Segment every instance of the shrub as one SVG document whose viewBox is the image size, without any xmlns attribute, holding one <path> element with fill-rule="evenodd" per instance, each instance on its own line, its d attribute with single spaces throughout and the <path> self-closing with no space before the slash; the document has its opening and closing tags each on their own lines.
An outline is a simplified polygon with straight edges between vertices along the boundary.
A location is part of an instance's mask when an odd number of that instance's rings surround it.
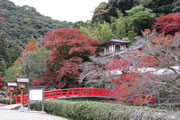
<svg viewBox="0 0 180 120">
<path fill-rule="evenodd" d="M 55 115 L 73 119 L 74 120 L 115 120 L 138 119 L 138 120 L 143 119 L 159 120 L 172 119 L 177 119 L 178 117 L 178 113 L 169 112 L 165 110 L 156 109 L 147 107 L 136 107 L 128 106 L 117 104 L 104 103 L 100 102 L 86 101 L 75 101 L 55 100 L 46 100 L 45 103 L 45 111 L 48 113 Z M 31 105 L 31 109 L 41 110 L 41 106 L 40 103 L 36 103 L 36 104 Z"/>
<path fill-rule="evenodd" d="M 10 104 L 10 103 L 9 99 L 1 98 L 0 99 L 0 103 L 3 104 Z M 12 102 L 13 105 L 15 103 L 15 99 L 13 99 Z"/>
</svg>

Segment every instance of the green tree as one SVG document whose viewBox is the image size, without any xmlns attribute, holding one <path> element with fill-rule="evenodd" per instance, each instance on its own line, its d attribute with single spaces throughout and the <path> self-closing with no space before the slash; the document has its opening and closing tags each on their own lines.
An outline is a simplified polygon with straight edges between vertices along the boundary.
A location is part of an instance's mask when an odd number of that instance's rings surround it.
<svg viewBox="0 0 180 120">
<path fill-rule="evenodd" d="M 90 38 L 98 39 L 95 32 L 95 27 L 90 26 L 84 27 L 81 26 L 80 29 L 82 31 L 87 35 L 88 35 L 89 39 Z"/>
<path fill-rule="evenodd" d="M 27 52 L 24 56 L 24 58 L 20 64 L 20 65 L 22 69 L 20 75 L 21 73 L 21 76 L 29 78 L 30 82 L 31 83 L 33 79 L 40 78 L 42 76 L 43 76 L 47 69 L 45 63 L 46 59 L 50 57 L 50 54 L 51 52 L 47 50 L 43 47 L 40 48 L 40 49 L 32 51 Z"/>
<path fill-rule="evenodd" d="M 106 15 L 109 11 L 109 9 L 107 9 L 107 3 L 103 2 L 101 3 L 96 7 L 92 18 L 92 22 L 98 22 L 98 21 L 102 23 L 105 21 L 107 21 L 106 18 L 107 16 Z"/>
<path fill-rule="evenodd" d="M 117 18 L 118 16 L 119 18 L 118 14 L 118 10 L 120 10 L 125 16 L 126 14 L 126 12 L 124 11 L 131 9 L 132 8 L 134 4 L 134 0 L 109 0 L 108 5 L 108 9 L 110 9 L 109 12 L 109 16 L 113 16 Z"/>
<path fill-rule="evenodd" d="M 136 28 L 136 32 L 139 34 L 141 34 L 142 31 L 147 28 L 150 28 L 153 23 L 153 22 L 155 18 L 155 14 L 151 12 L 153 11 L 152 10 L 144 7 L 141 5 L 134 7 L 131 9 L 126 11 L 128 15 L 128 18 L 132 20 L 134 26 L 135 24 Z"/>
<path fill-rule="evenodd" d="M 7 64 L 9 60 L 8 55 L 9 57 L 8 50 L 8 45 L 5 35 L 6 34 L 0 33 L 0 72 L 2 73 L 2 77 L 4 75 L 7 65 Z"/>
<path fill-rule="evenodd" d="M 22 69 L 21 66 L 17 66 L 19 67 L 9 67 L 6 71 L 4 77 L 3 77 L 5 82 L 15 82 L 18 77 L 21 77 L 21 73 L 20 75 Z"/>
<path fill-rule="evenodd" d="M 86 27 L 88 23 L 86 22 L 80 21 L 75 22 L 72 27 L 73 28 L 81 29 L 79 28 L 81 27 Z"/>
<path fill-rule="evenodd" d="M 96 23 L 92 23 L 92 21 L 87 21 L 87 25 L 85 26 L 80 26 L 80 30 L 82 30 L 87 36 L 88 34 L 89 39 L 90 38 L 98 39 L 94 31 L 95 31 L 96 25 Z"/>
<path fill-rule="evenodd" d="M 137 35 L 135 31 L 128 31 L 128 36 L 127 36 L 129 40 L 134 40 Z"/>
<path fill-rule="evenodd" d="M 0 71 L 2 76 L 4 76 L 5 73 L 7 68 L 7 64 L 2 58 L 0 61 Z"/>
<path fill-rule="evenodd" d="M 112 31 L 109 24 L 105 22 L 103 23 L 105 24 L 102 24 L 98 23 L 96 29 L 95 28 L 95 33 L 99 41 L 100 40 L 102 42 L 109 40 L 112 38 Z"/>
<path fill-rule="evenodd" d="M 174 7 L 171 5 L 175 2 L 179 0 L 134 0 L 134 1 L 136 5 L 140 5 L 140 4 L 147 8 L 151 9 L 154 13 L 160 14 L 164 13 L 165 14 L 171 13 Z"/>
<path fill-rule="evenodd" d="M 23 46 L 24 47 L 21 43 L 22 42 L 18 43 L 20 42 L 12 42 L 14 43 L 9 43 L 8 47 L 8 51 L 9 59 L 7 66 L 8 67 L 12 66 L 13 64 L 16 60 L 21 54 L 23 50 Z"/>
<path fill-rule="evenodd" d="M 5 34 L 1 33 L 0 34 L 0 58 L 6 61 L 8 61 L 8 45 Z"/>
<path fill-rule="evenodd" d="M 172 9 L 173 7 L 172 12 L 180 12 L 180 0 L 174 0 L 174 2 L 172 4 Z"/>
<path fill-rule="evenodd" d="M 99 22 L 97 24 L 89 22 L 87 26 L 88 27 L 80 27 L 80 31 L 81 30 L 87 35 L 88 35 L 89 38 L 92 38 L 100 40 L 102 42 L 106 41 L 107 40 L 111 39 L 112 35 L 112 31 L 109 23 L 105 22 L 102 24 Z"/>
<path fill-rule="evenodd" d="M 118 37 L 120 39 L 125 38 L 123 37 L 127 37 L 128 29 L 127 25 L 128 27 L 127 19 L 125 17 L 121 17 L 121 18 L 114 20 L 116 21 L 111 24 L 112 30 L 114 35 Z"/>
<path fill-rule="evenodd" d="M 47 50 L 43 47 L 40 48 L 40 49 L 32 51 L 29 51 L 24 54 L 24 57 L 20 64 L 19 64 L 15 67 L 9 67 L 6 71 L 4 76 L 4 80 L 7 82 L 11 81 L 11 82 L 16 80 L 17 77 L 25 77 L 29 78 L 30 82 L 31 85 L 32 80 L 33 80 L 42 76 L 43 76 L 46 70 L 46 67 L 45 62 L 48 57 L 49 59 L 50 53 L 51 52 Z"/>
</svg>

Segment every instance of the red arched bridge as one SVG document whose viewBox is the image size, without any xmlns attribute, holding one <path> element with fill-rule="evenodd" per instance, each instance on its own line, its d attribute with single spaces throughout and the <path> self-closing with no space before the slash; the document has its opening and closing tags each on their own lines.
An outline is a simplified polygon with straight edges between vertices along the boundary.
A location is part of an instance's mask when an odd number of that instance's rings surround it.
<svg viewBox="0 0 180 120">
<path fill-rule="evenodd" d="M 46 91 L 44 93 L 44 99 L 48 99 L 63 98 L 69 98 L 74 97 L 78 98 L 79 97 L 95 97 L 110 98 L 114 98 L 114 96 L 116 92 L 117 91 L 113 89 L 99 88 L 72 88 L 70 89 L 62 89 Z M 23 97 L 23 104 L 29 103 L 28 102 L 28 96 L 26 93 Z M 152 104 L 154 104 L 154 96 L 149 96 L 148 98 L 148 102 Z M 16 96 L 16 104 L 21 103 L 21 96 Z M 143 95 L 142 99 L 146 100 L 147 98 L 146 99 Z"/>
</svg>

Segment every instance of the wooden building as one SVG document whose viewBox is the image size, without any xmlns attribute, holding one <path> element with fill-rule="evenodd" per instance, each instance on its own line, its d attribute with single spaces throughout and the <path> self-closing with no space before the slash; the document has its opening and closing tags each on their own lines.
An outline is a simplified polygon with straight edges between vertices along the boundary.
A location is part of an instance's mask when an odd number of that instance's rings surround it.
<svg viewBox="0 0 180 120">
<path fill-rule="evenodd" d="M 99 45 L 104 47 L 104 54 L 108 54 L 118 52 L 125 50 L 126 50 L 126 49 L 131 42 L 132 41 L 126 40 L 121 40 L 112 38 L 112 39 L 105 42 L 99 44 Z"/>
</svg>

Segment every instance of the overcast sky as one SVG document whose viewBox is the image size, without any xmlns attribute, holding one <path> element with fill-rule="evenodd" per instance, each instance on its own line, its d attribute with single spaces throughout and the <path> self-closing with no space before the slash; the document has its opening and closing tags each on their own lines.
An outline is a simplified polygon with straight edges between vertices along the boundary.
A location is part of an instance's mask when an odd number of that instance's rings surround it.
<svg viewBox="0 0 180 120">
<path fill-rule="evenodd" d="M 56 19 L 62 21 L 69 21 L 74 22 L 82 20 L 83 21 L 90 20 L 92 17 L 94 9 L 100 4 L 98 3 L 104 2 L 108 2 L 108 0 L 9 0 L 15 3 L 16 5 L 20 5 L 21 6 L 26 5 L 35 7 L 37 11 L 44 15 L 52 17 L 54 19 Z"/>
</svg>

